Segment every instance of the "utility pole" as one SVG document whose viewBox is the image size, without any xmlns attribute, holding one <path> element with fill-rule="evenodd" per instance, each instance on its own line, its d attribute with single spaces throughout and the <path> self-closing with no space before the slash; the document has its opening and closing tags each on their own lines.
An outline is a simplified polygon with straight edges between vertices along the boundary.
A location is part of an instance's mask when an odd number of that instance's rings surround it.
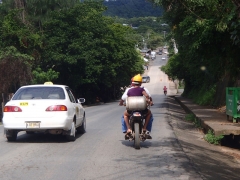
<svg viewBox="0 0 240 180">
<path fill-rule="evenodd" d="M 142 35 L 143 43 L 143 47 L 144 45 L 143 49 L 147 49 L 146 43 L 144 37 Z"/>
<path fill-rule="evenodd" d="M 174 53 L 177 54 L 178 52 L 178 48 L 177 50 L 176 44 L 174 39 L 172 39 L 173 44 L 174 48 Z"/>
<path fill-rule="evenodd" d="M 165 38 L 166 31 L 163 31 L 164 35 L 164 40 Z"/>
</svg>

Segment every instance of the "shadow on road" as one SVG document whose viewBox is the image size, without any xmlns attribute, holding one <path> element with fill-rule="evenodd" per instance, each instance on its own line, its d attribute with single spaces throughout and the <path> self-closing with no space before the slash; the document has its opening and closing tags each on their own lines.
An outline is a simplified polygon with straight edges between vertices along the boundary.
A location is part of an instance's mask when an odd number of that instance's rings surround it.
<svg viewBox="0 0 240 180">
<path fill-rule="evenodd" d="M 29 134 L 25 134 L 25 132 L 19 132 L 19 136 L 18 134 L 17 139 L 15 142 L 8 142 L 11 143 L 69 143 L 69 142 L 66 137 L 67 136 L 59 135 L 55 135 L 40 133 Z M 82 134 L 76 134 L 76 140 L 82 136 Z"/>
</svg>

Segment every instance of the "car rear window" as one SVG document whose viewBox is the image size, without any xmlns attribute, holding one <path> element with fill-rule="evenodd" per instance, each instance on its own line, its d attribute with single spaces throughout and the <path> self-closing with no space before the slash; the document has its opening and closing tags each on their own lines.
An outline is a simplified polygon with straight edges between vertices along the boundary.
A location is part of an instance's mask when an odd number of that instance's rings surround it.
<svg viewBox="0 0 240 180">
<path fill-rule="evenodd" d="M 65 97 L 64 90 L 60 87 L 26 87 L 17 91 L 15 95 L 13 96 L 13 100 L 21 100 L 38 99 L 65 99 Z"/>
</svg>

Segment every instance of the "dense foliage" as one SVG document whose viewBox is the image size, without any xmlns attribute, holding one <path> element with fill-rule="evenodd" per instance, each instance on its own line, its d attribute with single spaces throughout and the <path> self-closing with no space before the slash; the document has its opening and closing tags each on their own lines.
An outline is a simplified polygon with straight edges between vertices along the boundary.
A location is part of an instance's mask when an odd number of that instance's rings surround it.
<svg viewBox="0 0 240 180">
<path fill-rule="evenodd" d="M 136 44 L 141 50 L 144 46 L 144 43 L 146 43 L 147 48 L 151 49 L 155 49 L 160 46 L 164 46 L 164 32 L 166 33 L 170 31 L 169 26 L 163 25 L 165 24 L 163 20 L 161 18 L 157 17 L 141 17 L 127 18 L 129 19 L 123 18 L 119 18 L 115 17 L 115 22 L 128 25 L 129 26 L 133 27 L 136 33 L 135 36 L 128 37 L 133 39 L 138 44 Z"/>
<path fill-rule="evenodd" d="M 216 106 L 224 104 L 225 96 L 225 86 L 236 86 L 239 79 L 240 71 L 240 66 L 239 59 L 240 53 L 239 48 L 240 43 L 239 39 L 240 31 L 239 20 L 240 14 L 238 1 L 222 0 L 160 0 L 149 0 L 163 7 L 165 11 L 164 17 L 171 28 L 171 36 L 169 36 L 169 42 L 172 43 L 171 39 L 173 38 L 177 44 L 178 50 L 178 54 L 170 54 L 172 55 L 167 65 L 162 68 L 171 78 L 184 79 L 185 83 L 185 89 L 184 94 L 195 99 L 199 104 L 211 104 Z"/>
<path fill-rule="evenodd" d="M 132 28 L 114 22 L 112 18 L 103 16 L 103 13 L 106 9 L 102 2 L 90 1 L 85 1 L 81 3 L 73 0 L 68 2 L 60 0 L 49 1 L 47 0 L 41 3 L 37 0 L 31 0 L 27 1 L 23 0 L 4 0 L 0 7 L 0 12 L 2 16 L 0 18 L 0 68 L 5 69 L 11 67 L 10 71 L 1 71 L 1 84 L 6 84 L 0 88 L 1 92 L 14 92 L 19 86 L 34 83 L 42 83 L 46 81 L 52 81 L 56 83 L 69 85 L 78 97 L 81 96 L 86 98 L 89 103 L 94 102 L 97 96 L 105 101 L 118 98 L 120 94 L 120 87 L 128 85 L 130 79 L 133 75 L 143 72 L 143 66 L 144 62 L 135 49 L 136 40 L 126 38 L 135 34 Z M 17 77 L 13 76 L 14 70 Z"/>
</svg>

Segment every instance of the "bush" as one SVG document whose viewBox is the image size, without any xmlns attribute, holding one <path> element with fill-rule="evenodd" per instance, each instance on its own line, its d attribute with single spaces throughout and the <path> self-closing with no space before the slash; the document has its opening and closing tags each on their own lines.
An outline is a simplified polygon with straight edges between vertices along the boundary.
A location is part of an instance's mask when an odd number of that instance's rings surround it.
<svg viewBox="0 0 240 180">
<path fill-rule="evenodd" d="M 178 89 L 184 89 L 185 88 L 185 84 L 183 80 L 181 80 L 180 82 L 179 80 L 179 85 Z"/>
<path fill-rule="evenodd" d="M 206 87 L 204 86 L 200 88 L 202 89 L 195 89 L 190 92 L 188 96 L 189 98 L 193 99 L 194 102 L 200 105 L 212 105 L 214 100 L 214 96 L 216 91 L 216 86 L 214 85 L 211 87 Z"/>
<path fill-rule="evenodd" d="M 193 114 L 188 114 L 185 116 L 185 120 L 193 122 L 195 118 L 195 115 Z"/>
<path fill-rule="evenodd" d="M 217 136 L 215 136 L 212 130 L 208 130 L 208 132 L 205 136 L 205 140 L 210 143 L 215 145 L 219 145 L 224 136 L 223 135 Z"/>
<path fill-rule="evenodd" d="M 185 120 L 187 121 L 194 122 L 192 123 L 196 126 L 194 127 L 201 128 L 201 123 L 199 119 L 193 114 L 188 114 L 185 116 Z"/>
</svg>

